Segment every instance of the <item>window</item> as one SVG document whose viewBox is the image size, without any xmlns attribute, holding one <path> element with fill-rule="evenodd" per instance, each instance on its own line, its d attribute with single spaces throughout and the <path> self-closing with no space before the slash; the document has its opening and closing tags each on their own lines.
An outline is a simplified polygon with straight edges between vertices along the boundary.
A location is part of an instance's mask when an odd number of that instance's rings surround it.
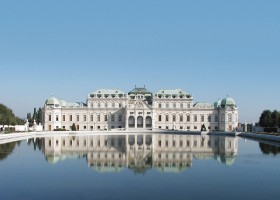
<svg viewBox="0 0 280 200">
<path fill-rule="evenodd" d="M 63 121 L 65 121 L 66 117 L 65 119 L 65 115 L 63 115 Z"/>
<path fill-rule="evenodd" d="M 79 121 L 79 115 L 76 116 L 76 121 Z"/>
<path fill-rule="evenodd" d="M 195 131 L 197 128 L 197 126 L 194 126 Z"/>
<path fill-rule="evenodd" d="M 232 122 L 232 114 L 228 114 L 228 122 Z"/>
<path fill-rule="evenodd" d="M 204 115 L 201 115 L 201 122 L 204 122 Z"/>
<path fill-rule="evenodd" d="M 93 126 L 90 126 L 90 130 L 93 130 Z"/>
<path fill-rule="evenodd" d="M 100 103 L 97 103 L 97 107 L 100 108 L 101 107 Z"/>
<path fill-rule="evenodd" d="M 72 115 L 69 116 L 69 121 L 72 121 Z"/>
<path fill-rule="evenodd" d="M 122 104 L 120 102 L 119 104 L 119 108 L 122 108 Z"/>
<path fill-rule="evenodd" d="M 168 140 L 166 140 L 165 143 L 165 147 L 168 147 Z"/>
<path fill-rule="evenodd" d="M 115 115 L 111 115 L 111 121 L 114 122 L 115 122 Z"/>
<path fill-rule="evenodd" d="M 166 103 L 166 108 L 169 108 L 169 103 Z"/>
<path fill-rule="evenodd" d="M 176 103 L 173 103 L 173 108 L 176 108 Z"/>
<path fill-rule="evenodd" d="M 187 115 L 187 122 L 190 122 L 190 115 Z"/>
<path fill-rule="evenodd" d="M 181 131 L 183 128 L 183 126 L 180 126 Z"/>
<path fill-rule="evenodd" d="M 158 121 L 161 122 L 162 120 L 162 116 L 160 114 L 158 117 Z"/>
<path fill-rule="evenodd" d="M 84 130 L 86 130 L 86 126 L 84 126 Z"/>
<path fill-rule="evenodd" d="M 168 115 L 164 116 L 166 117 L 166 122 L 170 121 L 169 120 L 169 116 Z"/>
<path fill-rule="evenodd" d="M 158 108 L 161 108 L 162 107 L 161 104 L 158 104 Z"/>
<path fill-rule="evenodd" d="M 186 143 L 187 147 L 191 146 L 190 145 L 190 141 L 188 139 Z"/>
<path fill-rule="evenodd" d="M 215 122 L 218 122 L 218 115 L 215 115 Z"/>
<path fill-rule="evenodd" d="M 91 115 L 90 118 L 91 121 L 93 121 L 93 115 Z"/>
<path fill-rule="evenodd" d="M 106 109 L 108 107 L 108 103 L 106 101 L 105 106 Z"/>
<path fill-rule="evenodd" d="M 112 108 L 115 108 L 115 103 L 113 101 L 112 106 Z"/>
<path fill-rule="evenodd" d="M 183 108 L 184 107 L 182 102 L 180 105 L 180 108 Z"/>
<path fill-rule="evenodd" d="M 176 145 L 176 141 L 174 139 L 172 145 L 174 148 Z"/>
<path fill-rule="evenodd" d="M 97 115 L 97 121 L 100 122 L 100 115 Z"/>
<path fill-rule="evenodd" d="M 56 121 L 59 121 L 59 117 L 60 116 L 56 115 Z"/>
<path fill-rule="evenodd" d="M 118 121 L 121 122 L 122 122 L 122 115 L 120 115 L 122 114 L 118 115 Z"/>
<path fill-rule="evenodd" d="M 161 147 L 161 140 L 158 141 L 158 146 Z"/>
<path fill-rule="evenodd" d="M 193 142 L 194 147 L 197 147 L 197 140 L 194 140 L 194 144 Z"/>
<path fill-rule="evenodd" d="M 208 115 L 208 122 L 211 122 L 211 115 Z"/>
<path fill-rule="evenodd" d="M 177 121 L 176 120 L 176 115 L 173 115 L 173 122 Z"/>
<path fill-rule="evenodd" d="M 226 115 L 222 114 L 221 119 L 222 122 L 226 121 L 225 120 L 225 116 Z"/>
<path fill-rule="evenodd" d="M 107 122 L 108 120 L 108 116 L 106 115 L 104 115 L 104 121 Z"/>
<path fill-rule="evenodd" d="M 190 128 L 190 126 L 187 126 L 188 131 Z"/>
<path fill-rule="evenodd" d="M 183 122 L 183 115 L 180 115 L 180 122 Z"/>
<path fill-rule="evenodd" d="M 87 121 L 86 116 L 85 114 L 84 117 L 84 121 Z"/>
<path fill-rule="evenodd" d="M 197 122 L 197 115 L 194 115 L 194 122 Z"/>
<path fill-rule="evenodd" d="M 191 107 L 189 103 L 188 106 L 189 109 Z"/>
<path fill-rule="evenodd" d="M 51 121 L 51 115 L 49 115 L 49 121 Z"/>
<path fill-rule="evenodd" d="M 180 147 L 183 147 L 183 142 L 184 141 L 180 140 Z"/>
</svg>

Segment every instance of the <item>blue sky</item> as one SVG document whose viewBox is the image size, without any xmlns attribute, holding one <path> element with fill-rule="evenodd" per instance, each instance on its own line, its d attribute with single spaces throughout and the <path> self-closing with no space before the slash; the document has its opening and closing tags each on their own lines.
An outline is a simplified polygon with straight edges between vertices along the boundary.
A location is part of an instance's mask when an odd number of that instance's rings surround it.
<svg viewBox="0 0 280 200">
<path fill-rule="evenodd" d="M 215 0 L 194 1 L 182 0 L 113 0 L 95 1 L 51 0 L 47 1 L 29 0 L 24 1 L 2 0 L 0 4 L 0 82 L 1 86 L 0 101 L 11 108 L 18 116 L 25 117 L 27 112 L 32 112 L 34 107 L 40 107 L 52 93 L 58 98 L 62 98 L 69 102 L 80 101 L 86 102 L 87 94 L 99 88 L 119 88 L 128 93 L 135 85 L 144 86 L 153 92 L 163 88 L 168 89 L 181 88 L 192 94 L 195 101 L 208 102 L 213 102 L 229 95 L 235 99 L 240 109 L 240 123 L 245 120 L 249 122 L 258 121 L 261 112 L 265 109 L 280 109 L 279 77 L 280 73 L 280 1 L 237 0 L 233 1 Z"/>
</svg>

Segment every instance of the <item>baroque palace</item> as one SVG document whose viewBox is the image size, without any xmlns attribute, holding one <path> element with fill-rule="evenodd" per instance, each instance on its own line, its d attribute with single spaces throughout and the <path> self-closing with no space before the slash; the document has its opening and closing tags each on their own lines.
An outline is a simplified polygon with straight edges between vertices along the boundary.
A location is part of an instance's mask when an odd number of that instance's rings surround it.
<svg viewBox="0 0 280 200">
<path fill-rule="evenodd" d="M 192 95 L 180 89 L 168 90 L 162 89 L 153 94 L 145 88 L 141 88 L 135 87 L 131 92 L 125 93 L 118 89 L 100 89 L 88 95 L 86 103 L 69 103 L 61 99 L 60 100 L 52 96 L 45 101 L 43 110 L 44 114 L 43 121 L 44 130 L 49 131 L 56 129 L 63 129 L 70 130 L 74 123 L 78 131 L 108 130 L 121 129 L 125 130 L 134 129 L 172 130 L 193 131 L 235 131 L 238 125 L 238 109 L 234 100 L 228 96 L 222 100 L 211 103 L 194 103 Z"/>
</svg>

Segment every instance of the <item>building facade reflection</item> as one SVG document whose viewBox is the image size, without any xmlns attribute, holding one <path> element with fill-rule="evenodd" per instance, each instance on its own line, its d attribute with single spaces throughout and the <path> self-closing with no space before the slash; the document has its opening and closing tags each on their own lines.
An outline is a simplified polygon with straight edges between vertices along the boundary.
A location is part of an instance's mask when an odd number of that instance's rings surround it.
<svg viewBox="0 0 280 200">
<path fill-rule="evenodd" d="M 53 163 L 70 158 L 86 158 L 88 166 L 100 172 L 117 172 L 125 168 L 131 169 L 136 173 L 144 173 L 148 170 L 153 168 L 163 172 L 180 172 L 192 166 L 193 159 L 215 159 L 227 165 L 232 165 L 237 155 L 238 147 L 238 140 L 234 137 L 199 135 L 149 134 L 129 134 L 127 135 L 100 135 L 68 136 L 61 136 L 46 138 L 44 140 L 44 153 L 48 162 Z"/>
</svg>

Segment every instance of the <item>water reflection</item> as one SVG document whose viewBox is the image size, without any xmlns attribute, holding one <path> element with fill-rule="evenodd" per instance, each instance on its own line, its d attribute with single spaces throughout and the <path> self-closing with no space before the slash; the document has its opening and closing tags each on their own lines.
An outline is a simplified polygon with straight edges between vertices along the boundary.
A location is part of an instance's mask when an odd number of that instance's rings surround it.
<svg viewBox="0 0 280 200">
<path fill-rule="evenodd" d="M 193 159 L 207 159 L 211 158 L 221 162 L 227 165 L 232 165 L 237 155 L 238 141 L 236 137 L 212 136 L 208 136 L 192 135 L 146 134 L 141 135 L 137 134 L 123 135 L 118 136 L 112 135 L 98 135 L 76 136 L 61 136 L 45 138 L 43 142 L 43 151 L 48 162 L 52 163 L 71 158 L 83 158 L 85 157 L 89 166 L 99 172 L 117 172 L 125 168 L 131 169 L 136 173 L 144 173 L 148 170 L 154 168 L 162 172 L 180 172 L 192 166 Z"/>
<path fill-rule="evenodd" d="M 280 153 L 280 148 L 279 146 L 275 146 L 273 145 L 260 142 L 259 145 L 260 148 L 263 154 L 271 154 L 276 155 Z"/>
</svg>

